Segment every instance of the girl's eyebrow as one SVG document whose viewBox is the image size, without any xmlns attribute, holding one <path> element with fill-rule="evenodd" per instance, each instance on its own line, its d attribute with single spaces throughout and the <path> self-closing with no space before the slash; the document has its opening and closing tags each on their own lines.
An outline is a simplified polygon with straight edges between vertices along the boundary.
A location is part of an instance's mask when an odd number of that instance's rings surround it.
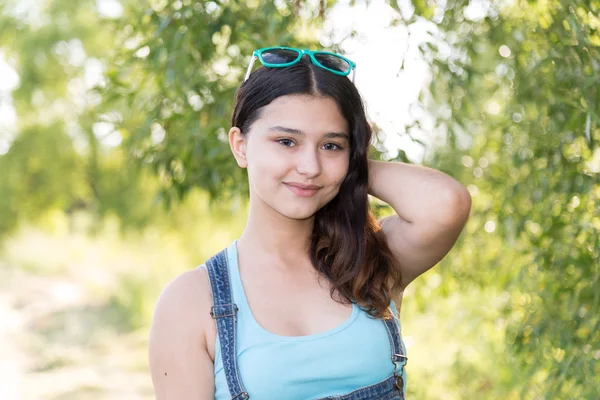
<svg viewBox="0 0 600 400">
<path fill-rule="evenodd" d="M 268 131 L 280 131 L 288 133 L 303 136 L 307 135 L 302 131 L 297 129 L 284 127 L 280 126 L 275 126 L 268 128 Z M 348 135 L 344 132 L 329 132 L 324 135 L 324 137 L 329 138 L 341 138 L 347 140 L 348 140 Z"/>
</svg>

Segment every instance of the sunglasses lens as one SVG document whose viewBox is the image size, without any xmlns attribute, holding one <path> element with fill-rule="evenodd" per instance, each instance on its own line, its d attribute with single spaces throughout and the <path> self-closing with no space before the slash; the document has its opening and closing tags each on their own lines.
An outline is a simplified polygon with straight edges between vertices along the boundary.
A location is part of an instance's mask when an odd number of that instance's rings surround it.
<svg viewBox="0 0 600 400">
<path fill-rule="evenodd" d="M 345 60 L 339 57 L 330 54 L 316 53 L 315 52 L 314 56 L 317 61 L 323 66 L 332 70 L 338 71 L 344 73 L 349 73 L 351 69 L 350 64 Z"/>
<path fill-rule="evenodd" d="M 292 62 L 298 59 L 300 53 L 297 51 L 285 49 L 269 49 L 271 50 L 266 50 L 261 53 L 264 62 L 271 64 L 284 64 Z"/>
</svg>

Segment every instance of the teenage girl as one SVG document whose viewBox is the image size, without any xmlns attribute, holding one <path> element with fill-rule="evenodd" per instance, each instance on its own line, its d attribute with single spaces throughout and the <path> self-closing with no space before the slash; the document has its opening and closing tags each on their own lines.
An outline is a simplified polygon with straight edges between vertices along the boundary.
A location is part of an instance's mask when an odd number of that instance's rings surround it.
<svg viewBox="0 0 600 400">
<path fill-rule="evenodd" d="M 252 72 L 252 62 L 237 93 L 228 143 L 239 167 L 248 169 L 250 204 L 247 226 L 239 238 L 198 268 L 181 274 L 165 287 L 157 303 L 150 334 L 149 359 L 157 400 L 262 399 L 405 399 L 407 354 L 400 333 L 399 317 L 402 294 L 409 283 L 439 262 L 452 248 L 470 215 L 471 199 L 465 187 L 451 177 L 433 169 L 402 163 L 368 160 L 371 132 L 361 98 L 353 82 L 356 64 L 341 55 L 325 52 L 278 47 L 255 50 L 251 62 L 258 58 L 264 66 Z M 389 204 L 396 213 L 377 222 L 368 208 L 368 194 Z"/>
</svg>

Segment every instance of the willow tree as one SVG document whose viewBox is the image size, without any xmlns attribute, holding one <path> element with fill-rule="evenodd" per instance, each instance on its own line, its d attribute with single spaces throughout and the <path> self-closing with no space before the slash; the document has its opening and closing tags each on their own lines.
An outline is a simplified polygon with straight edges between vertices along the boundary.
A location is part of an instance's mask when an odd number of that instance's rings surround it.
<svg viewBox="0 0 600 400">
<path fill-rule="evenodd" d="M 600 146 L 600 1 L 548 1 L 543 2 L 519 1 L 510 3 L 450 1 L 429 15 L 436 27 L 430 31 L 434 39 L 424 46 L 423 53 L 432 66 L 431 86 L 423 93 L 422 100 L 436 116 L 438 129 L 446 139 L 438 148 L 432 164 L 449 171 L 468 185 L 474 199 L 469 245 L 473 265 L 452 267 L 452 276 L 465 284 L 498 285 L 508 290 L 502 325 L 506 331 L 507 354 L 519 379 L 521 398 L 600 398 L 600 386 L 593 384 L 600 372 Z"/>
</svg>

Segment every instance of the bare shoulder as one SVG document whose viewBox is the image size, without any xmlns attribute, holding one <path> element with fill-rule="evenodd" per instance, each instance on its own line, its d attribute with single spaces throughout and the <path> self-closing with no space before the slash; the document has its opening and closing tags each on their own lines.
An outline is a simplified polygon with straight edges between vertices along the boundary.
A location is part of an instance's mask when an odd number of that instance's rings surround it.
<svg viewBox="0 0 600 400">
<path fill-rule="evenodd" d="M 206 338 L 207 328 L 211 322 L 208 312 L 211 304 L 210 284 L 205 269 L 198 268 L 194 270 L 184 272 L 171 281 L 161 292 L 154 312 L 149 340 L 149 360 L 151 373 L 157 399 L 175 399 L 210 398 L 214 390 L 213 365 L 207 349 Z"/>
<path fill-rule="evenodd" d="M 162 291 L 158 299 L 155 314 L 165 308 L 178 313 L 188 313 L 192 315 L 197 313 L 200 306 L 209 306 L 211 302 L 210 287 L 207 271 L 203 268 L 197 268 L 182 273 L 173 279 Z M 171 310 L 175 306 L 176 310 Z"/>
</svg>

